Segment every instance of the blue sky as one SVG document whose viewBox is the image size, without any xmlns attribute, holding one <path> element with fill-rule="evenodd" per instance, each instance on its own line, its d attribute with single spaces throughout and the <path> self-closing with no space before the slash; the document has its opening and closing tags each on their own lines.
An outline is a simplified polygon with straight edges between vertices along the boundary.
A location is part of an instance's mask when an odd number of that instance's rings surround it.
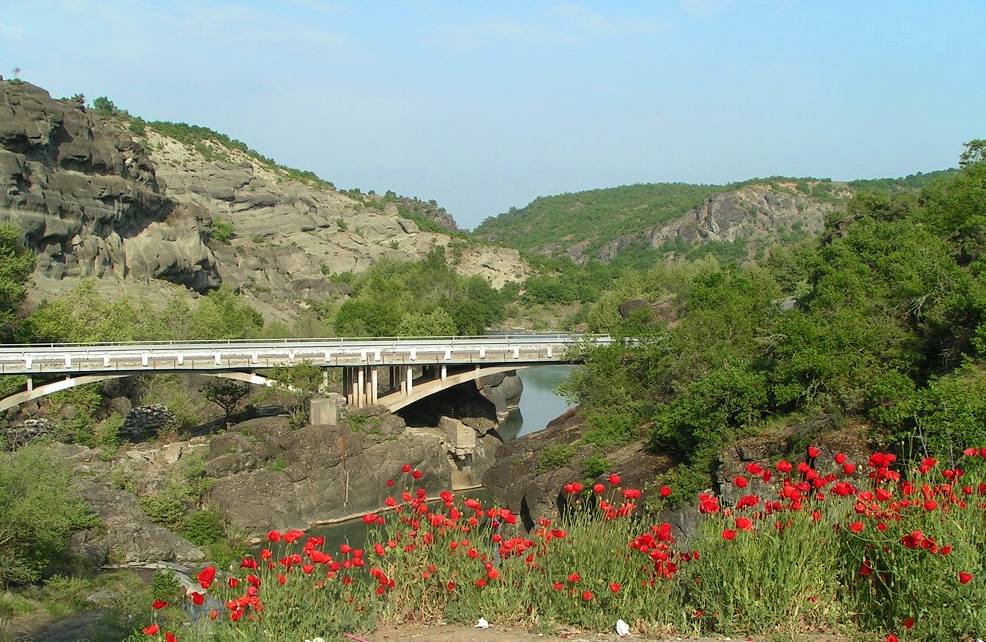
<svg viewBox="0 0 986 642">
<path fill-rule="evenodd" d="M 684 0 L 639 2 L 441 2 L 437 0 L 398 2 L 180 2 L 115 2 L 0 0 L 0 74 L 20 66 L 22 78 L 47 88 L 53 95 L 109 96 L 120 106 L 149 119 L 182 120 L 219 129 L 286 164 L 314 171 L 342 187 L 385 190 L 439 200 L 466 227 L 540 195 L 630 183 L 664 181 L 721 182 L 775 174 L 847 178 L 893 176 L 954 166 L 963 142 L 986 133 L 986 2 Z"/>
</svg>

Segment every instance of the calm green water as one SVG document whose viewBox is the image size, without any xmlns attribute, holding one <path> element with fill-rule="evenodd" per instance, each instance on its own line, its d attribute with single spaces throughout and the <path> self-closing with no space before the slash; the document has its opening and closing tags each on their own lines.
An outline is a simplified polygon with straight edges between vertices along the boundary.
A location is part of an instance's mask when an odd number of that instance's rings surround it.
<svg viewBox="0 0 986 642">
<path fill-rule="evenodd" d="M 551 421 L 566 411 L 572 404 L 556 392 L 559 385 L 567 379 L 570 373 L 578 366 L 560 365 L 534 367 L 518 370 L 518 374 L 523 382 L 524 389 L 518 410 L 513 412 L 500 425 L 498 431 L 505 440 L 511 439 L 542 430 Z"/>
</svg>

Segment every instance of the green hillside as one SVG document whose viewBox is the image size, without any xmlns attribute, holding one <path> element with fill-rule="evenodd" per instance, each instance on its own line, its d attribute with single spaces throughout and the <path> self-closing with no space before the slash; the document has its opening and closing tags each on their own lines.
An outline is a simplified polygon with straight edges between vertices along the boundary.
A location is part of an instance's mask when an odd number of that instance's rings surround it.
<svg viewBox="0 0 986 642">
<path fill-rule="evenodd" d="M 597 250 L 611 241 L 640 234 L 649 228 L 667 223 L 700 205 L 712 194 L 731 192 L 754 184 L 766 184 L 779 193 L 796 194 L 814 203 L 842 204 L 855 192 L 872 192 L 887 195 L 918 191 L 936 179 L 951 175 L 956 171 L 951 169 L 910 175 L 905 177 L 836 182 L 826 179 L 774 177 L 753 179 L 724 185 L 673 183 L 638 184 L 541 197 L 522 208 L 512 208 L 508 212 L 487 219 L 474 231 L 482 238 L 532 253 L 560 256 L 577 247 L 581 255 L 594 256 Z"/>
<path fill-rule="evenodd" d="M 655 183 L 630 185 L 537 198 L 524 208 L 516 209 L 484 221 L 475 231 L 483 238 L 523 250 L 535 252 L 554 253 L 557 248 L 586 241 L 592 250 L 624 234 L 639 232 L 648 226 L 667 221 L 699 205 L 712 193 L 723 190 L 724 186 L 677 183 Z"/>
</svg>

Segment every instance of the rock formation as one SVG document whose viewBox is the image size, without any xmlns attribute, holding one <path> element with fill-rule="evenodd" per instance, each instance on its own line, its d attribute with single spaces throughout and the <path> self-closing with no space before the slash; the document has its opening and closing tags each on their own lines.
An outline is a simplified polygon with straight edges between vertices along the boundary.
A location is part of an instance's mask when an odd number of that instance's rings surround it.
<svg viewBox="0 0 986 642">
<path fill-rule="evenodd" d="M 144 149 L 119 127 L 110 126 L 75 102 L 52 100 L 45 91 L 29 83 L 0 83 L 0 220 L 9 220 L 22 230 L 26 244 L 38 254 L 37 272 L 54 279 L 111 276 L 141 280 L 163 279 L 203 292 L 220 284 L 214 256 L 206 245 L 203 224 L 208 218 L 206 210 L 181 204 L 167 196 Z"/>
<path fill-rule="evenodd" d="M 212 139 L 191 143 L 173 138 L 149 125 L 139 134 L 128 128 L 125 116 L 109 117 L 92 112 L 77 100 L 53 100 L 46 91 L 28 83 L 0 81 L 0 220 L 9 220 L 21 229 L 28 246 L 38 254 L 33 300 L 65 291 L 62 282 L 89 276 L 113 283 L 112 293 L 126 284 L 142 284 L 142 294 L 159 294 L 150 283 L 165 281 L 203 293 L 224 283 L 245 294 L 266 316 L 289 318 L 312 302 L 340 292 L 340 285 L 327 280 L 327 274 L 364 271 L 378 259 L 417 260 L 436 247 L 445 249 L 461 274 L 485 276 L 495 287 L 525 278 L 529 270 L 517 251 L 454 239 L 447 234 L 422 230 L 398 210 L 455 231 L 455 221 L 438 204 L 402 197 L 381 198 L 337 191 L 328 184 L 297 176 L 262 157 Z M 215 225 L 231 225 L 232 232 L 218 237 L 213 232 Z"/>
</svg>

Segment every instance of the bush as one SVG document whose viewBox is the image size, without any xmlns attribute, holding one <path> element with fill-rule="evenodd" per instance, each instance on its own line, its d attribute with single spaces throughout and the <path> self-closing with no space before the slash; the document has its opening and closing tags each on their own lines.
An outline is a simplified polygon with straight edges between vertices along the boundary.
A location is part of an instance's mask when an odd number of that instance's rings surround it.
<svg viewBox="0 0 986 642">
<path fill-rule="evenodd" d="M 539 474 L 569 465 L 575 453 L 576 448 L 574 444 L 552 444 L 545 447 L 540 453 L 538 457 L 537 470 Z"/>
<path fill-rule="evenodd" d="M 36 582 L 50 566 L 66 559 L 66 547 L 70 533 L 74 530 L 93 526 L 97 521 L 72 485 L 67 464 L 50 454 L 42 444 L 26 446 L 14 453 L 0 457 L 0 536 L 0 586 Z"/>
<path fill-rule="evenodd" d="M 182 519 L 181 532 L 188 540 L 197 545 L 204 546 L 222 541 L 225 535 L 225 528 L 223 519 L 219 512 L 213 509 L 208 509 L 191 512 Z"/>
<path fill-rule="evenodd" d="M 219 242 L 226 244 L 235 236 L 235 229 L 232 222 L 217 217 L 213 217 L 209 225 L 209 232 L 210 238 L 214 239 Z"/>
</svg>

